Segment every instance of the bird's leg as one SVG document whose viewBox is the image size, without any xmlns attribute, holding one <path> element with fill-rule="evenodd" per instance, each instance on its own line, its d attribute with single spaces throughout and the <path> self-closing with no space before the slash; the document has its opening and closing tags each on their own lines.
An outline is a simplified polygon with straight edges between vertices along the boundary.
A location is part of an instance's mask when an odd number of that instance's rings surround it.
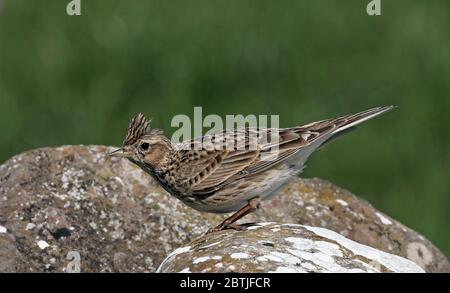
<svg viewBox="0 0 450 293">
<path fill-rule="evenodd" d="M 210 233 L 228 229 L 241 230 L 245 228 L 243 225 L 239 225 L 235 224 L 234 223 L 248 214 L 258 209 L 260 202 L 261 201 L 259 197 L 254 197 L 256 198 L 251 199 L 247 204 L 232 215 L 226 219 L 219 225 L 211 229 L 206 233 Z"/>
</svg>

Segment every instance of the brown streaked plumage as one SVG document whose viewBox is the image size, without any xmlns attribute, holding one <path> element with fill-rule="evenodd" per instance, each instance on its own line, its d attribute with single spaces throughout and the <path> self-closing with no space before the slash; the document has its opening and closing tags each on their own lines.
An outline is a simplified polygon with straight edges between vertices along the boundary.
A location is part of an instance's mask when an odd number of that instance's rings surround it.
<svg viewBox="0 0 450 293">
<path fill-rule="evenodd" d="M 173 143 L 163 135 L 161 130 L 150 128 L 150 122 L 141 114 L 136 115 L 131 121 L 122 147 L 109 155 L 124 157 L 136 164 L 149 174 L 169 193 L 191 207 L 200 211 L 219 213 L 238 211 L 211 231 L 227 228 L 241 228 L 233 223 L 258 207 L 260 201 L 269 198 L 291 178 L 301 172 L 308 157 L 317 149 L 340 135 L 352 130 L 356 125 L 393 109 L 393 106 L 375 108 L 352 115 L 348 115 L 333 119 L 319 121 L 296 127 L 275 129 L 255 128 L 241 128 L 228 130 L 181 143 Z M 273 133 L 277 133 L 278 140 L 263 139 Z M 271 152 L 273 146 L 279 147 L 277 153 Z"/>
</svg>

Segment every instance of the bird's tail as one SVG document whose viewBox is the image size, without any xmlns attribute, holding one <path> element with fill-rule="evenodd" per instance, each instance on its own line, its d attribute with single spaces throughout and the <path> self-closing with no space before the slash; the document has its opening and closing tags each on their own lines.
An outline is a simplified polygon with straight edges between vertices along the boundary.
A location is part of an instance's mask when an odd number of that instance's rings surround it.
<svg viewBox="0 0 450 293">
<path fill-rule="evenodd" d="M 325 128 L 330 127 L 328 138 L 321 143 L 320 146 L 327 144 L 337 138 L 355 129 L 357 125 L 358 125 L 368 120 L 383 114 L 390 111 L 396 107 L 391 105 L 391 106 L 378 107 L 354 114 L 340 117 L 339 118 L 321 121 L 316 124 L 311 125 L 311 130 L 320 130 L 321 128 Z"/>
<path fill-rule="evenodd" d="M 298 152 L 289 159 L 290 162 L 300 168 L 304 167 L 304 163 L 313 152 L 318 149 L 344 134 L 345 134 L 356 128 L 357 125 L 370 119 L 387 112 L 395 108 L 394 106 L 387 106 L 383 107 L 379 107 L 370 109 L 365 111 L 350 115 L 343 116 L 338 118 L 313 122 L 299 127 L 293 128 L 294 131 L 301 135 L 305 133 L 309 142 L 306 146 L 299 148 Z"/>
</svg>

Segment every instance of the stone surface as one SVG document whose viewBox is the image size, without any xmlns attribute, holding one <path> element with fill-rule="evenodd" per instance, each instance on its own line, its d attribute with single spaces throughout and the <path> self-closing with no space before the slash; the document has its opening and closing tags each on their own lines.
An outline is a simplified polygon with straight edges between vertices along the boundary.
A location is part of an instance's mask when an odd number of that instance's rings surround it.
<svg viewBox="0 0 450 293">
<path fill-rule="evenodd" d="M 338 187 L 329 182 L 318 179 L 293 179 L 280 193 L 269 202 L 264 203 L 257 221 L 272 221 L 286 223 L 294 223 L 327 228 L 355 241 L 381 250 L 390 253 L 408 258 L 416 263 L 428 272 L 450 272 L 450 265 L 445 255 L 428 240 L 423 236 L 374 208 L 370 203 L 346 190 Z"/>
<path fill-rule="evenodd" d="M 387 272 L 415 273 L 424 272 L 419 266 L 410 260 L 363 245 L 348 239 L 329 229 L 291 224 L 267 223 L 260 223 L 244 231 L 224 231 L 208 234 L 184 246 L 177 249 L 168 256 L 157 270 L 159 272 L 187 272 L 200 273 L 211 272 L 215 273 L 244 272 L 263 273 L 272 272 L 276 273 L 281 272 L 293 273 L 308 272 L 338 272 L 342 273 Z"/>
<path fill-rule="evenodd" d="M 4 228 L 0 234 L 0 271 L 41 272 L 65 271 L 74 265 L 68 255 L 72 252 L 80 253 L 81 272 L 154 272 L 164 257 L 171 251 L 205 232 L 212 224 L 220 221 L 221 216 L 205 215 L 195 212 L 167 194 L 146 174 L 126 160 L 110 158 L 105 154 L 113 148 L 91 146 L 68 146 L 64 147 L 39 149 L 16 156 L 8 161 L 0 167 L 0 225 Z"/>
<path fill-rule="evenodd" d="M 193 210 L 167 194 L 146 174 L 126 160 L 106 157 L 106 153 L 113 148 L 98 146 L 67 146 L 55 148 L 44 148 L 17 155 L 0 166 L 0 272 L 23 272 L 66 271 L 74 266 L 72 255 L 79 253 L 81 272 L 154 272 L 163 259 L 172 251 L 202 235 L 211 227 L 217 224 L 227 216 L 202 213 Z M 328 228 L 356 241 L 384 251 L 412 259 L 428 272 L 450 272 L 449 263 L 443 254 L 425 238 L 394 220 L 382 214 L 365 201 L 354 196 L 349 192 L 320 179 L 294 179 L 276 196 L 270 201 L 264 202 L 259 212 L 242 220 L 246 222 L 274 221 L 282 223 L 297 223 Z"/>
</svg>

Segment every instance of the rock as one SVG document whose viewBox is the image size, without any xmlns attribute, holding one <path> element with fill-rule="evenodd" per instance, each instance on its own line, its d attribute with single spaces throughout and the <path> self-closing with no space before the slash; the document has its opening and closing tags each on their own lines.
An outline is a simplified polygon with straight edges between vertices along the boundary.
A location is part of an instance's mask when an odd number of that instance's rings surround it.
<svg viewBox="0 0 450 293">
<path fill-rule="evenodd" d="M 418 273 L 425 271 L 416 264 L 402 257 L 387 253 L 358 243 L 348 239 L 337 233 L 327 229 L 300 225 L 271 223 L 263 223 L 242 231 L 224 231 L 208 234 L 174 251 L 166 258 L 158 269 L 158 272 L 178 272 L 209 273 L 250 272 L 254 273 L 281 272 L 295 273 L 300 272 L 384 272 Z"/>
<path fill-rule="evenodd" d="M 211 227 L 221 222 L 227 215 L 206 214 L 195 211 L 169 195 L 146 174 L 126 160 L 105 156 L 112 148 L 97 146 L 65 146 L 56 148 L 43 148 L 15 156 L 0 166 L 0 271 L 35 272 L 72 271 L 71 267 L 80 267 L 82 272 L 154 272 L 163 259 L 172 251 L 202 235 Z M 245 218 L 244 222 L 276 221 L 283 223 L 297 223 L 328 228 L 358 242 L 398 255 L 412 259 L 428 272 L 450 272 L 450 266 L 444 255 L 434 246 L 420 235 L 374 209 L 370 204 L 346 191 L 319 179 L 294 179 L 272 201 L 264 202 L 258 214 Z M 75 265 L 73 255 L 79 255 L 80 264 Z"/>
<path fill-rule="evenodd" d="M 16 247 L 16 240 L 13 235 L 9 233 L 4 232 L 0 234 L 0 272 L 6 272 L 10 273 L 17 272 L 19 264 L 23 263 L 23 259 Z"/>
<path fill-rule="evenodd" d="M 80 256 L 81 272 L 154 272 L 159 264 L 169 252 L 207 231 L 212 224 L 220 222 L 224 215 L 203 215 L 194 211 L 170 196 L 147 175 L 126 160 L 110 158 L 105 154 L 113 148 L 94 146 L 66 146 L 57 148 L 47 148 L 31 151 L 14 157 L 0 166 L 0 224 L 8 232 L 7 245 L 0 245 L 0 271 L 41 272 L 62 272 L 74 266 L 71 255 L 75 253 Z"/>
<path fill-rule="evenodd" d="M 256 221 L 273 221 L 285 223 L 294 223 L 326 228 L 334 231 L 352 240 L 386 252 L 405 257 L 415 262 L 427 272 L 450 272 L 450 265 L 445 255 L 429 241 L 421 235 L 379 211 L 362 198 L 357 197 L 347 190 L 338 187 L 329 182 L 319 179 L 305 179 L 295 178 L 280 193 L 270 201 L 263 204 Z"/>
</svg>

